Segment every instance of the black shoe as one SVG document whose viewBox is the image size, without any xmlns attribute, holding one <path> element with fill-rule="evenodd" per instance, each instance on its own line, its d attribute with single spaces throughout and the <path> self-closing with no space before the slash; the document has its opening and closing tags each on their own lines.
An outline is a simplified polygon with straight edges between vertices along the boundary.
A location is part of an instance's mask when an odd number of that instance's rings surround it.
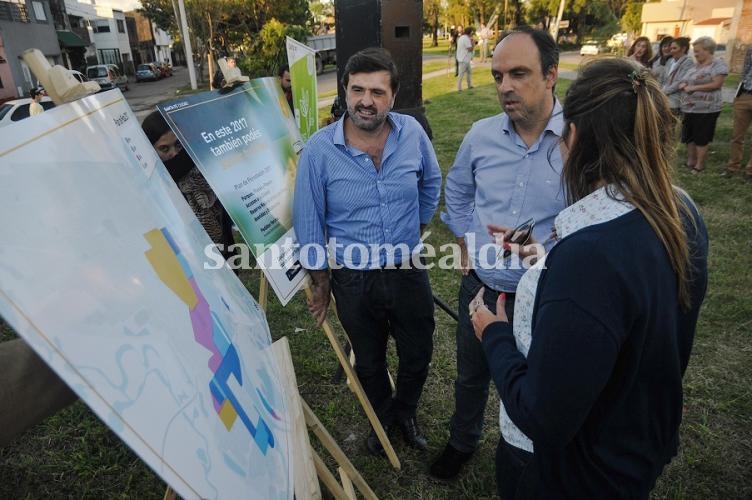
<svg viewBox="0 0 752 500">
<path fill-rule="evenodd" d="M 416 418 L 413 416 L 400 420 L 398 424 L 402 432 L 403 437 L 407 445 L 422 451 L 427 451 L 428 447 L 426 438 L 421 432 L 418 426 Z"/>
<path fill-rule="evenodd" d="M 720 177 L 725 178 L 730 178 L 735 176 L 737 172 L 729 170 L 724 170 L 720 175 Z"/>
<path fill-rule="evenodd" d="M 455 478 L 459 473 L 463 464 L 470 460 L 474 452 L 462 452 L 456 449 L 448 443 L 442 453 L 433 463 L 430 468 L 430 475 L 438 479 L 447 480 Z"/>
<path fill-rule="evenodd" d="M 385 452 L 381 444 L 375 431 L 372 429 L 367 438 L 366 443 L 367 448 L 370 454 L 377 456 L 386 456 Z M 383 428 L 388 437 L 389 434 L 389 426 L 384 424 Z"/>
</svg>

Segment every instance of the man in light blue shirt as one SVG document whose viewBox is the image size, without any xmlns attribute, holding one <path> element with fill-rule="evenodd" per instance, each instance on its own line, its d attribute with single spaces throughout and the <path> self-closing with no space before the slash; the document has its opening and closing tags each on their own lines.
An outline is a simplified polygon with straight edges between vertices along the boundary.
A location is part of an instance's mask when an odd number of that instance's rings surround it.
<svg viewBox="0 0 752 500">
<path fill-rule="evenodd" d="M 459 294 L 459 322 L 457 332 L 457 378 L 455 382 L 455 411 L 451 421 L 449 443 L 431 467 L 430 474 L 441 479 L 453 479 L 476 449 L 481 434 L 490 378 L 488 367 L 482 347 L 475 337 L 469 316 L 468 305 L 481 287 L 485 286 L 485 302 L 493 311 L 500 291 L 507 293 L 506 309 L 511 323 L 517 284 L 525 270 L 516 255 L 505 258 L 489 233 L 489 224 L 511 228 L 531 218 L 536 222 L 533 236 L 538 243 L 546 240 L 553 226 L 554 218 L 565 205 L 565 198 L 560 179 L 562 164 L 560 141 L 563 124 L 562 110 L 553 93 L 558 73 L 558 49 L 553 39 L 544 31 L 520 28 L 507 35 L 494 50 L 492 72 L 504 113 L 477 121 L 465 137 L 447 177 L 445 189 L 446 212 L 441 217 L 455 235 L 462 250 L 462 281 Z"/>
<path fill-rule="evenodd" d="M 350 340 L 356 359 L 356 372 L 365 392 L 386 430 L 393 426 L 400 427 L 407 444 L 425 451 L 427 443 L 417 424 L 416 409 L 427 375 L 433 347 L 432 338 L 434 327 L 432 294 L 426 270 L 414 259 L 421 251 L 420 234 L 437 209 L 441 183 L 439 166 L 430 141 L 416 120 L 411 117 L 391 112 L 399 82 L 396 68 L 388 51 L 372 48 L 358 52 L 347 61 L 342 82 L 346 90 L 347 113 L 338 121 L 319 131 L 310 138 L 298 164 L 293 211 L 294 227 L 301 246 L 301 264 L 310 272 L 314 297 L 309 303 L 309 309 L 319 325 L 324 321 L 329 303 L 330 286 L 335 296 L 338 316 Z M 387 340 L 390 333 L 395 339 L 399 360 L 395 394 L 391 390 L 386 365 Z M 384 452 L 373 430 L 367 440 L 368 450 L 375 454 Z M 326 249 L 334 261 L 330 272 Z"/>
</svg>

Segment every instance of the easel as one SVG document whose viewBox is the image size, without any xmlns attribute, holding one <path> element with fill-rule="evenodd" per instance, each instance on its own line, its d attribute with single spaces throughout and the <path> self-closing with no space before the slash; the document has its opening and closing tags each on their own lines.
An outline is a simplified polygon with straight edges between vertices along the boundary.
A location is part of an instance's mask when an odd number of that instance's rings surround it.
<svg viewBox="0 0 752 500">
<path fill-rule="evenodd" d="M 319 484 L 319 479 L 337 500 L 356 500 L 355 487 L 366 500 L 379 500 L 376 495 L 333 438 L 299 394 L 288 341 L 285 336 L 272 344 L 271 349 L 278 368 L 282 387 L 290 417 L 292 442 L 291 447 L 296 450 L 292 458 L 295 498 L 320 500 L 322 496 Z M 339 482 L 329 470 L 317 452 L 311 447 L 308 432 L 309 427 L 338 464 Z M 163 500 L 177 500 L 177 494 L 168 486 Z"/>
<path fill-rule="evenodd" d="M 383 427 L 367 397 L 348 358 L 348 356 L 339 342 L 328 320 L 324 320 L 322 327 L 336 355 L 341 366 L 348 378 L 349 385 L 351 389 L 355 394 L 376 434 L 391 464 L 396 470 L 400 470 L 401 466 L 400 462 Z M 262 272 L 260 279 L 259 292 L 259 305 L 266 311 L 268 292 L 268 282 Z M 307 287 L 305 290 L 307 300 L 312 297 L 312 291 Z"/>
<path fill-rule="evenodd" d="M 309 450 L 296 454 L 294 462 L 295 479 L 295 490 L 297 498 L 322 498 L 316 479 L 316 474 L 336 499 L 356 500 L 354 485 L 366 499 L 377 499 L 377 497 L 320 421 L 299 394 L 288 341 L 286 337 L 282 337 L 271 346 L 277 362 L 293 428 L 293 446 L 298 450 Z M 321 458 L 311 446 L 307 432 L 306 425 L 312 430 L 322 444 L 337 462 L 341 484 L 328 469 Z M 352 378 L 356 394 L 362 395 L 361 403 L 370 419 L 374 418 L 385 438 L 385 433 L 357 379 Z M 341 362 L 345 362 L 352 371 L 341 347 L 329 325 L 326 321 L 324 329 Z M 268 297 L 268 282 L 263 272 L 260 277 L 259 304 L 266 312 Z M 399 467 L 399 462 L 387 438 L 386 442 Z M 307 298 L 312 295 L 310 289 L 306 288 Z"/>
<path fill-rule="evenodd" d="M 317 475 L 337 500 L 356 500 L 354 485 L 366 499 L 377 499 L 377 497 L 320 421 L 299 394 L 287 338 L 283 337 L 272 345 L 272 351 L 278 366 L 292 426 L 292 447 L 298 451 L 293 458 L 294 483 L 296 497 L 303 499 L 320 499 L 321 495 Z M 399 460 L 352 367 L 342 347 L 338 341 L 329 323 L 325 320 L 322 326 L 347 376 L 350 387 L 356 395 L 368 418 L 390 462 L 395 469 L 399 470 L 401 466 Z M 313 431 L 322 444 L 337 462 L 341 484 L 328 469 L 323 461 L 310 444 L 306 425 Z M 228 87 L 247 81 L 248 77 L 242 76 L 238 68 L 229 68 L 225 59 L 218 62 Z M 266 312 L 268 303 L 268 282 L 262 271 L 260 278 L 258 301 L 260 307 Z M 165 500 L 175 500 L 178 495 L 168 486 L 164 496 Z M 309 300 L 313 296 L 310 288 L 306 288 L 306 296 Z"/>
</svg>

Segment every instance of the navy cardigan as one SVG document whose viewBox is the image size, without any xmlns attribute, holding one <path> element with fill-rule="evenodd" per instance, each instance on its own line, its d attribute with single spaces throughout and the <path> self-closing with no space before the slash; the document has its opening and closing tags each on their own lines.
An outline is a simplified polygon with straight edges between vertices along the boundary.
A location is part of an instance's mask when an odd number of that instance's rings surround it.
<svg viewBox="0 0 752 500">
<path fill-rule="evenodd" d="M 665 464 L 676 454 L 682 410 L 682 379 L 691 351 L 699 309 L 706 291 L 708 239 L 704 221 L 692 206 L 694 224 L 686 223 L 693 263 L 690 311 L 684 311 L 678 306 L 677 281 L 665 249 L 641 213 L 636 210 L 608 222 L 587 227 L 563 239 L 550 252 L 538 285 L 532 327 L 532 340 L 527 359 L 517 349 L 509 323 L 493 323 L 486 328 L 482 342 L 496 387 L 513 422 L 534 442 L 534 457 L 521 476 L 516 498 L 647 498 Z"/>
</svg>

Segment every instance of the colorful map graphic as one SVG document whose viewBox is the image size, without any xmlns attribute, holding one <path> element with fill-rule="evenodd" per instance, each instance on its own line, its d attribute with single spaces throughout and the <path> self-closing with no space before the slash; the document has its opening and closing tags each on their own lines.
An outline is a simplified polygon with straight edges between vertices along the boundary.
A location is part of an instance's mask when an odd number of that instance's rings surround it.
<svg viewBox="0 0 752 500">
<path fill-rule="evenodd" d="M 208 365 L 214 376 L 209 384 L 215 410 L 227 430 L 231 430 L 238 416 L 264 455 L 275 445 L 274 434 L 260 414 L 255 425 L 228 384 L 228 379 L 233 376 L 242 387 L 243 381 L 242 369 L 238 355 L 217 315 L 212 312 L 209 305 L 198 286 L 188 263 L 183 257 L 177 245 L 166 228 L 152 230 L 144 236 L 152 248 L 144 253 L 162 282 L 185 303 L 189 310 L 195 340 L 212 353 Z M 276 419 L 280 418 L 264 397 L 262 393 L 256 390 L 266 410 Z"/>
</svg>

